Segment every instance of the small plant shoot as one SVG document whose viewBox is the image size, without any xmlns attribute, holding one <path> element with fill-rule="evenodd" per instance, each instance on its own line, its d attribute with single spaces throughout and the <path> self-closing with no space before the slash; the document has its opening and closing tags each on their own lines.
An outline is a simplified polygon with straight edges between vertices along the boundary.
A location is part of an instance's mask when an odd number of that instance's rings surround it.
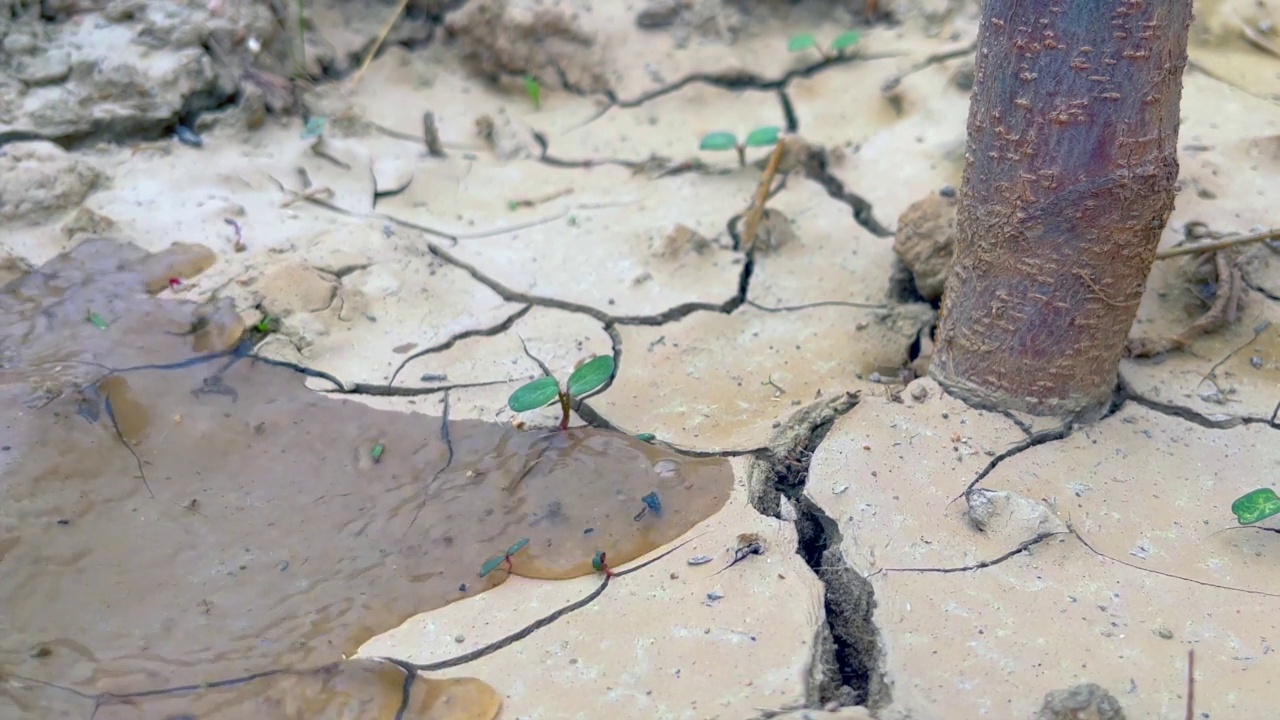
<svg viewBox="0 0 1280 720">
<path fill-rule="evenodd" d="M 505 563 L 508 573 L 513 572 L 513 566 L 510 558 L 529 544 L 529 538 L 521 538 L 507 549 L 503 554 L 491 557 L 483 563 L 479 575 L 482 578 L 486 576 Z"/>
<path fill-rule="evenodd" d="M 734 133 L 723 131 L 713 132 L 703 137 L 700 142 L 699 149 L 705 151 L 721 151 L 736 150 L 741 168 L 746 166 L 745 150 L 749 147 L 768 147 L 778 144 L 781 133 L 781 128 L 774 126 L 762 126 L 749 132 L 744 140 L 740 141 Z"/>
<path fill-rule="evenodd" d="M 603 386 L 613 375 L 616 363 L 611 355 L 597 357 L 585 363 L 574 371 L 563 388 L 555 377 L 548 375 L 532 381 L 520 387 L 509 396 L 508 407 L 514 412 L 519 413 L 539 409 L 559 400 L 562 414 L 559 428 L 566 431 L 568 427 L 571 400 L 576 397 L 581 397 Z"/>
<path fill-rule="evenodd" d="M 858 32 L 851 31 L 840 34 L 832 41 L 828 49 L 824 50 L 813 33 L 807 33 L 795 36 L 789 40 L 787 49 L 791 53 L 798 53 L 813 50 L 819 53 L 824 61 L 830 61 L 842 57 L 846 51 L 856 46 L 860 39 Z"/>
<path fill-rule="evenodd" d="M 371 458 L 374 464 L 379 463 L 385 450 L 385 447 L 381 442 L 373 446 L 371 453 Z"/>
<path fill-rule="evenodd" d="M 536 110 L 540 109 L 541 105 L 541 86 L 537 78 L 530 74 L 524 76 L 523 80 L 526 93 L 530 100 Z"/>
<path fill-rule="evenodd" d="M 95 312 L 90 311 L 87 316 L 88 322 L 100 330 L 105 330 L 108 328 L 108 324 L 102 316 Z"/>
<path fill-rule="evenodd" d="M 327 126 L 327 117 L 321 116 L 313 116 L 306 121 L 303 131 L 301 135 L 301 139 L 308 139 L 317 138 L 322 136 Z"/>
<path fill-rule="evenodd" d="M 1231 509 L 1237 518 L 1239 524 L 1243 526 L 1256 523 L 1276 515 L 1280 513 L 1280 498 L 1272 488 L 1259 488 L 1240 497 L 1232 504 Z"/>
</svg>

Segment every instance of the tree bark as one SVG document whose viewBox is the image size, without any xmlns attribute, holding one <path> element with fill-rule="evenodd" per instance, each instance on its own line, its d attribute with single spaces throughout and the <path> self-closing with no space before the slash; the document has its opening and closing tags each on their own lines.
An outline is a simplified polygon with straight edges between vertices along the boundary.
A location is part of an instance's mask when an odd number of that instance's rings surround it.
<svg viewBox="0 0 1280 720">
<path fill-rule="evenodd" d="M 1038 415 L 1097 417 L 1108 405 L 1117 380 L 1118 365 L 1164 227 L 1173 206 L 1178 167 L 1176 154 L 1181 88 L 1192 9 L 1192 0 L 986 0 L 979 37 L 953 263 L 946 286 L 931 375 L 951 393 L 979 407 L 1019 410 Z"/>
</svg>

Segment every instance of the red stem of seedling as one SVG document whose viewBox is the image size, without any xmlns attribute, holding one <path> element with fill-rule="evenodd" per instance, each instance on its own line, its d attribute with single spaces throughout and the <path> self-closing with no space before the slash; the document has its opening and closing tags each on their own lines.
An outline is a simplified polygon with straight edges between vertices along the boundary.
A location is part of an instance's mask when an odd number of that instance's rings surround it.
<svg viewBox="0 0 1280 720">
<path fill-rule="evenodd" d="M 507 569 L 509 574 L 513 574 L 513 565 L 511 555 L 508 554 L 504 557 Z"/>
<path fill-rule="evenodd" d="M 562 413 L 562 419 L 558 428 L 563 431 L 568 429 L 570 413 L 570 396 L 568 392 L 560 391 L 559 396 Z"/>
</svg>

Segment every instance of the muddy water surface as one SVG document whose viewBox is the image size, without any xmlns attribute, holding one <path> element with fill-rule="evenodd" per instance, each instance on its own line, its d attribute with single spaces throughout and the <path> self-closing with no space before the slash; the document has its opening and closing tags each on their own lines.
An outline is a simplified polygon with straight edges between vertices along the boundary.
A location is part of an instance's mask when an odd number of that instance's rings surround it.
<svg viewBox="0 0 1280 720">
<path fill-rule="evenodd" d="M 239 351 L 243 327 L 231 307 L 154 298 L 171 277 L 192 277 L 215 261 L 204 247 L 176 246 L 156 256 L 111 240 L 95 239 L 4 287 L 0 300 L 0 397 L 6 412 L 0 439 L 0 717 L 98 718 L 492 718 L 499 709 L 499 694 L 480 679 L 428 680 L 386 661 L 341 661 L 363 641 L 419 613 L 483 591 L 506 578 L 504 569 L 479 579 L 480 565 L 523 537 L 530 544 L 513 558 L 516 574 L 560 579 L 588 573 L 593 552 L 606 550 L 613 565 L 630 560 L 678 536 L 723 506 L 733 478 L 726 462 L 681 458 L 623 435 L 583 429 L 566 432 L 515 432 L 506 426 L 384 411 L 309 391 L 297 369 L 270 364 Z M 270 673 L 250 682 L 125 698 L 143 691 L 209 683 L 253 673 Z M 662 513 L 645 512 L 642 497 L 657 491 Z M 371 450 L 380 443 L 385 449 L 376 463 Z"/>
</svg>

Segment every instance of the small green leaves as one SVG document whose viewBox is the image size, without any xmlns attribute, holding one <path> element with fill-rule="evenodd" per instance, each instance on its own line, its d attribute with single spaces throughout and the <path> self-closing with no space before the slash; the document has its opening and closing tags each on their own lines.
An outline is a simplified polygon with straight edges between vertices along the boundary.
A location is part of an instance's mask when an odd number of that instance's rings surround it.
<svg viewBox="0 0 1280 720">
<path fill-rule="evenodd" d="M 274 331 L 278 326 L 278 320 L 274 317 L 269 315 L 265 315 L 254 327 L 259 333 L 268 334 Z"/>
<path fill-rule="evenodd" d="M 838 55 L 857 44 L 860 38 L 857 32 L 850 31 L 837 36 L 832 42 L 830 48 L 832 54 Z"/>
<path fill-rule="evenodd" d="M 525 75 L 523 80 L 526 92 L 535 109 L 540 109 L 541 101 L 541 86 L 537 78 L 532 75 Z"/>
<path fill-rule="evenodd" d="M 1280 498 L 1272 488 L 1259 488 L 1240 497 L 1232 504 L 1231 509 L 1236 516 L 1240 525 L 1250 525 L 1280 513 Z"/>
<path fill-rule="evenodd" d="M 593 557 L 592 562 L 592 567 L 595 572 L 603 572 L 606 568 L 605 560 L 606 554 L 602 551 L 597 551 Z"/>
<path fill-rule="evenodd" d="M 479 575 L 482 578 L 486 576 L 502 564 L 507 559 L 503 556 L 494 556 L 485 561 L 481 568 Z"/>
<path fill-rule="evenodd" d="M 766 126 L 752 130 L 748 135 L 744 143 L 745 147 L 762 147 L 775 145 L 779 141 L 780 128 L 776 126 Z"/>
<path fill-rule="evenodd" d="M 320 137 L 324 132 L 327 126 L 327 117 L 321 116 L 313 116 L 306 121 L 303 131 L 301 135 L 301 139 L 310 139 Z"/>
<path fill-rule="evenodd" d="M 817 47 L 816 37 L 811 32 L 791 37 L 787 47 L 789 52 L 794 53 L 802 52 Z"/>
<path fill-rule="evenodd" d="M 381 443 L 379 443 L 374 445 L 370 453 L 372 461 L 376 464 L 380 462 L 382 456 L 385 450 L 385 446 Z"/>
<path fill-rule="evenodd" d="M 519 388 L 509 397 L 508 406 L 514 412 L 525 412 L 546 406 L 558 398 L 560 390 L 558 381 L 553 376 L 544 376 Z"/>
<path fill-rule="evenodd" d="M 699 149 L 706 151 L 725 151 L 735 149 L 738 145 L 736 136 L 730 132 L 713 132 L 703 137 L 700 143 Z"/>
<path fill-rule="evenodd" d="M 529 541 L 529 538 L 522 538 L 508 548 L 506 552 L 507 557 L 513 555 L 528 545 Z"/>
<path fill-rule="evenodd" d="M 614 358 L 610 355 L 603 355 L 590 360 L 574 371 L 568 380 L 567 385 L 568 394 L 573 397 L 580 397 L 598 388 L 607 382 L 614 372 L 615 366 Z"/>
<path fill-rule="evenodd" d="M 100 330 L 105 330 L 108 328 L 108 324 L 102 316 L 95 312 L 89 311 L 86 320 Z"/>
<path fill-rule="evenodd" d="M 634 437 L 642 442 L 648 443 L 652 443 L 656 438 L 656 434 L 647 432 L 645 433 L 637 433 Z"/>
</svg>

